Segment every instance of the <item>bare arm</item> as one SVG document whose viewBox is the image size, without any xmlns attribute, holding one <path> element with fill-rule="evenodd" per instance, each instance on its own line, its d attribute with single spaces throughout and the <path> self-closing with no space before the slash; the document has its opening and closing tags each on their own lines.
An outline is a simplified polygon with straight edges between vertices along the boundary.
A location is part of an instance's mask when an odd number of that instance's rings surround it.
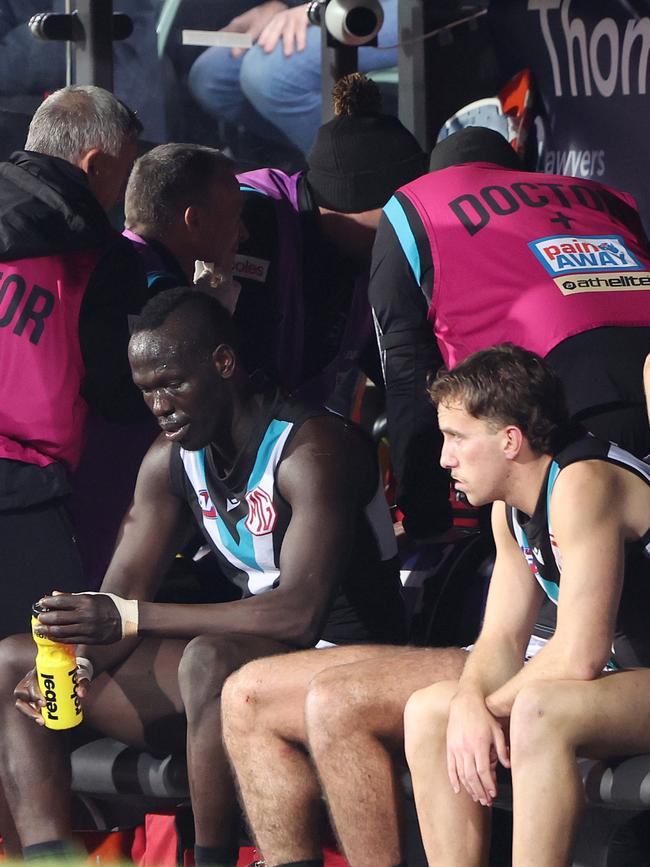
<svg viewBox="0 0 650 867">
<path fill-rule="evenodd" d="M 470 688 L 478 693 L 484 698 L 509 680 L 522 668 L 524 654 L 541 602 L 543 592 L 533 577 L 518 545 L 507 525 L 505 507 L 502 501 L 494 504 L 492 511 L 492 526 L 496 545 L 497 555 L 488 595 L 483 625 L 474 649 L 470 655 L 459 683 L 459 689 Z"/>
<path fill-rule="evenodd" d="M 279 587 L 269 592 L 229 603 L 190 605 L 150 602 L 158 582 L 175 549 L 181 506 L 158 476 L 142 469 L 136 492 L 136 500 L 123 525 L 120 542 L 101 589 L 139 602 L 139 635 L 184 638 L 240 631 L 304 647 L 315 643 L 328 612 L 329 603 L 345 572 L 360 502 L 369 502 L 377 482 L 373 456 L 356 431 L 334 418 L 317 418 L 306 422 L 298 432 L 277 472 L 278 490 L 292 507 L 292 516 L 282 544 L 279 563 Z M 56 611 L 42 616 L 42 623 L 52 624 L 45 634 L 71 643 L 104 643 L 120 641 L 121 629 L 112 600 L 106 597 L 62 595 L 45 600 Z M 110 665 L 129 652 L 131 640 L 118 642 L 126 651 L 101 652 L 101 660 L 110 658 Z M 93 663 L 100 656 L 93 650 Z"/>
<path fill-rule="evenodd" d="M 486 704 L 486 696 L 493 690 L 509 680 L 522 667 L 524 653 L 541 600 L 541 592 L 507 526 L 504 503 L 494 503 L 492 521 L 497 550 L 497 556 L 489 591 L 483 626 L 475 647 L 469 656 L 450 707 L 447 735 L 447 762 L 449 778 L 454 791 L 459 792 L 462 785 L 481 804 L 490 805 L 496 795 L 496 761 L 509 766 L 509 755 L 502 723 Z"/>
<path fill-rule="evenodd" d="M 625 530 L 622 520 L 624 485 L 620 470 L 598 461 L 577 463 L 565 469 L 559 477 L 553 492 L 550 517 L 563 562 L 556 631 L 548 643 L 526 667 L 487 698 L 488 707 L 497 715 L 508 716 L 517 693 L 524 685 L 536 680 L 589 680 L 598 677 L 609 656 L 623 579 Z"/>
<path fill-rule="evenodd" d="M 102 591 L 133 599 L 146 600 L 154 597 L 163 576 L 175 554 L 182 546 L 192 522 L 192 517 L 184 501 L 172 494 L 169 487 L 169 443 L 159 437 L 146 454 L 138 474 L 133 502 L 122 521 L 115 552 L 101 586 Z M 69 643 L 103 643 L 115 641 L 121 633 L 121 625 L 114 605 L 107 597 L 64 594 L 45 598 L 44 603 L 51 611 L 40 616 L 44 634 L 51 638 Z M 134 640 L 129 639 L 102 649 L 81 648 L 80 653 L 91 658 L 97 672 L 112 666 L 126 657 L 133 646 Z"/>
</svg>

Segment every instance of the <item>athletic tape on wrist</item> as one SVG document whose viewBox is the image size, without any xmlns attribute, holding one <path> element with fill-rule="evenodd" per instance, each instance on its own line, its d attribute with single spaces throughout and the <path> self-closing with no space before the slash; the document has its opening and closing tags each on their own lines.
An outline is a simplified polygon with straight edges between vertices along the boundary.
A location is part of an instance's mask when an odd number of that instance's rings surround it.
<svg viewBox="0 0 650 867">
<path fill-rule="evenodd" d="M 138 600 L 130 599 L 125 599 L 114 594 L 100 591 L 85 591 L 73 595 L 101 595 L 109 597 L 115 605 L 121 620 L 122 638 L 137 636 L 138 632 L 139 617 Z"/>
<path fill-rule="evenodd" d="M 79 681 L 83 679 L 87 680 L 89 683 L 92 682 L 94 671 L 94 666 L 90 659 L 85 657 L 77 656 L 76 660 L 77 680 Z"/>
</svg>

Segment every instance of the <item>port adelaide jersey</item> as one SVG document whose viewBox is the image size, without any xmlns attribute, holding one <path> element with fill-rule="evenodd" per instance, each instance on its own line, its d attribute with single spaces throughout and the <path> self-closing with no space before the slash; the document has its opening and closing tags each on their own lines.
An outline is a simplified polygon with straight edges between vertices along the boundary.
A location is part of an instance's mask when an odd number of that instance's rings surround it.
<svg viewBox="0 0 650 867">
<path fill-rule="evenodd" d="M 170 477 L 173 492 L 187 500 L 225 576 L 241 590 L 244 597 L 265 593 L 280 583 L 279 557 L 283 539 L 291 518 L 291 508 L 276 488 L 276 471 L 294 435 L 306 420 L 324 414 L 324 410 L 309 409 L 272 395 L 267 397 L 257 425 L 229 471 L 223 475 L 215 465 L 210 447 L 190 452 L 177 445 L 171 450 Z M 378 640 L 399 641 L 402 635 L 392 633 L 387 623 L 395 621 L 394 612 L 400 605 L 398 593 L 398 573 L 395 538 L 382 489 L 378 483 L 377 494 L 360 515 L 348 573 L 335 599 L 323 637 L 331 642 Z"/>
<path fill-rule="evenodd" d="M 562 557 L 554 536 L 550 518 L 550 502 L 552 489 L 559 474 L 564 467 L 581 460 L 602 460 L 626 469 L 641 478 L 650 486 L 650 465 L 615 445 L 587 435 L 573 442 L 555 455 L 550 465 L 533 516 L 528 516 L 511 506 L 506 511 L 509 527 L 528 563 L 530 570 L 550 600 L 557 606 L 562 568 Z M 650 609 L 650 515 L 648 519 L 649 528 L 641 539 L 625 544 L 624 583 L 616 623 L 610 666 L 614 668 L 650 665 L 650 630 L 648 626 L 648 613 Z"/>
</svg>

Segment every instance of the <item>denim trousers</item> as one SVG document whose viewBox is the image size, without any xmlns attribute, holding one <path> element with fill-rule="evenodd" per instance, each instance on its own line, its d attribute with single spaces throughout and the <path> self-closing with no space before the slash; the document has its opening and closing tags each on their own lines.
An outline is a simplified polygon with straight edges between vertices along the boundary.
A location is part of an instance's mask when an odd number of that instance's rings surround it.
<svg viewBox="0 0 650 867">
<path fill-rule="evenodd" d="M 321 32 L 319 27 L 308 26 L 306 48 L 285 58 L 281 40 L 270 54 L 255 45 L 236 60 L 227 48 L 208 48 L 194 63 L 190 71 L 188 83 L 193 96 L 211 117 L 244 127 L 261 138 L 277 142 L 289 141 L 306 154 L 310 148 L 321 121 Z M 384 22 L 379 34 L 378 47 L 360 47 L 358 54 L 358 68 L 362 73 L 397 65 L 397 48 L 382 50 L 381 46 L 394 46 L 398 40 L 397 15 L 397 0 L 383 0 Z"/>
</svg>

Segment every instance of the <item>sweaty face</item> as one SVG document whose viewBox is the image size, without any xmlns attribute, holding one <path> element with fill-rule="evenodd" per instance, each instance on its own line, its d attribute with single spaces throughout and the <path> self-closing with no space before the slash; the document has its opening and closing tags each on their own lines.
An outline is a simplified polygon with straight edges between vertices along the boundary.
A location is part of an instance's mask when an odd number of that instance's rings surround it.
<svg viewBox="0 0 650 867">
<path fill-rule="evenodd" d="M 132 338 L 129 347 L 129 358 L 134 382 L 141 391 L 147 405 L 157 421 L 166 438 L 189 450 L 199 450 L 215 439 L 223 419 L 226 403 L 225 386 L 210 356 L 203 358 L 198 356 L 196 350 L 178 343 L 164 329 L 150 332 L 139 332 Z"/>
<path fill-rule="evenodd" d="M 444 438 L 440 462 L 443 467 L 450 470 L 455 489 L 464 493 L 471 504 L 477 507 L 502 498 L 501 491 L 509 470 L 509 464 L 503 453 L 503 430 L 495 428 L 484 420 L 471 416 L 460 402 L 438 405 L 438 416 L 439 426 Z"/>
<path fill-rule="evenodd" d="M 241 220 L 243 200 L 238 183 L 233 175 L 232 179 L 217 179 L 211 183 L 205 204 L 196 206 L 198 222 L 194 229 L 195 253 L 197 259 L 214 263 L 226 277 L 231 275 L 239 244 L 248 236 Z"/>
</svg>

